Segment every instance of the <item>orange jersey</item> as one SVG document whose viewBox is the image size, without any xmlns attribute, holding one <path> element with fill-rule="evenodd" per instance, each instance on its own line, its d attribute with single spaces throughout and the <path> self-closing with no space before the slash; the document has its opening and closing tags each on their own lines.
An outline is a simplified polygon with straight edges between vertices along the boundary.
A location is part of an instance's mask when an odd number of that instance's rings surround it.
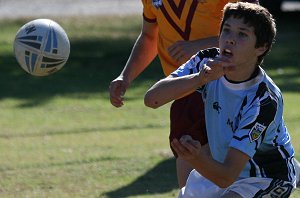
<svg viewBox="0 0 300 198">
<path fill-rule="evenodd" d="M 218 36 L 222 14 L 222 10 L 226 3 L 231 2 L 237 2 L 233 0 L 189 0 L 142 0 L 144 8 L 143 12 L 144 18 L 147 22 L 157 23 L 159 27 L 158 44 L 158 55 L 160 59 L 164 73 L 167 76 L 180 66 L 168 55 L 167 49 L 176 42 L 182 40 L 195 40 L 214 36 Z M 152 2 L 156 2 L 156 5 Z"/>
</svg>

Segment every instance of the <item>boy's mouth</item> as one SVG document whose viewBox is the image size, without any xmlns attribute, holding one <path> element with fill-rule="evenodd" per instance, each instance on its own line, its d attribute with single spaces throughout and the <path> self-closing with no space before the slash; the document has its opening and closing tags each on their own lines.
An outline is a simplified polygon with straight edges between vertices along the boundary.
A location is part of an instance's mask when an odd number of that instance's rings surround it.
<svg viewBox="0 0 300 198">
<path fill-rule="evenodd" d="M 222 52 L 222 56 L 229 58 L 231 58 L 233 55 L 232 51 L 229 49 L 224 49 Z"/>
</svg>

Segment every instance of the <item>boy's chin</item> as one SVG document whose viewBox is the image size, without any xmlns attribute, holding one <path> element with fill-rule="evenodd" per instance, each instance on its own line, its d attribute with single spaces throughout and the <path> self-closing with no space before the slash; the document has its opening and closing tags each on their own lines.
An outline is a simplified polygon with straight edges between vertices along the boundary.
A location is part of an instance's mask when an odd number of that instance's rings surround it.
<svg viewBox="0 0 300 198">
<path fill-rule="evenodd" d="M 237 69 L 236 68 L 235 66 L 226 66 L 228 67 L 224 67 L 224 72 L 227 73 L 233 72 Z"/>
</svg>

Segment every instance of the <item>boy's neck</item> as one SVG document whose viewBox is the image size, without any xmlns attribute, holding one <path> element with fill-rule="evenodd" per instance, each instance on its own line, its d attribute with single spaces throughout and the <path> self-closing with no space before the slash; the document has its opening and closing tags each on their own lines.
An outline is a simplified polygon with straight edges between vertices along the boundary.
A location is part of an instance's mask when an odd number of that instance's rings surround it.
<svg viewBox="0 0 300 198">
<path fill-rule="evenodd" d="M 226 77 L 226 75 L 224 76 L 227 81 L 234 84 L 238 84 L 241 83 L 246 82 L 254 78 L 258 75 L 260 70 L 258 66 L 257 66 L 253 72 L 252 73 L 250 77 L 244 80 L 239 81 L 231 80 Z"/>
</svg>

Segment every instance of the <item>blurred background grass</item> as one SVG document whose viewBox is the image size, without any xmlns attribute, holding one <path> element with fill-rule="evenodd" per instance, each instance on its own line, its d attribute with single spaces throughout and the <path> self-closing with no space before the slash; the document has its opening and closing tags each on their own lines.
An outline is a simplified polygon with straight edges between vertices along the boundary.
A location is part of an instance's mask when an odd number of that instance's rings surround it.
<svg viewBox="0 0 300 198">
<path fill-rule="evenodd" d="M 0 21 L 0 109 L 0 178 L 0 197 L 119 197 L 177 197 L 177 184 L 175 170 L 175 162 L 171 155 L 168 143 L 169 123 L 169 105 L 153 110 L 144 107 L 143 102 L 144 92 L 155 82 L 163 76 L 157 59 L 133 84 L 126 95 L 126 105 L 120 109 L 113 108 L 110 104 L 107 91 L 110 81 L 116 77 L 124 66 L 136 38 L 140 30 L 141 16 L 109 17 L 102 17 L 76 17 L 54 18 L 68 33 L 71 43 L 71 55 L 65 67 L 57 73 L 47 77 L 33 77 L 24 72 L 17 64 L 12 52 L 12 44 L 16 31 L 32 18 Z M 285 121 L 291 134 L 297 157 L 300 161 L 299 131 L 300 109 L 298 104 L 300 100 L 300 53 L 298 49 L 300 28 L 297 19 L 300 13 L 289 13 L 277 18 L 278 34 L 277 41 L 269 56 L 267 56 L 263 66 L 282 90 L 285 101 Z M 292 197 L 300 197 L 298 190 Z"/>
</svg>

